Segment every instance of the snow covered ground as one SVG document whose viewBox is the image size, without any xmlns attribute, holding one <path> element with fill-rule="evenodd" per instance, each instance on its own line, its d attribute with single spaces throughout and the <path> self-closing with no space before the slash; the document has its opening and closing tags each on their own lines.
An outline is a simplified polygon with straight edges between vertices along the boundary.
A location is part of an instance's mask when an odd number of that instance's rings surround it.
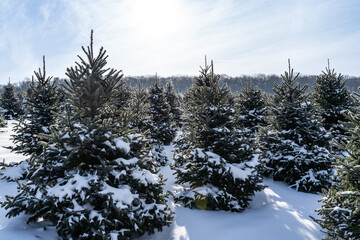
<svg viewBox="0 0 360 240">
<path fill-rule="evenodd" d="M 266 179 L 264 184 L 268 186 L 264 191 L 256 194 L 253 199 L 249 208 L 241 213 L 234 213 L 222 211 L 205 211 L 188 209 L 176 204 L 171 201 L 170 203 L 176 214 L 172 225 L 166 228 L 161 232 L 148 236 L 143 236 L 138 240 L 166 240 L 170 239 L 179 240 L 185 240 L 189 239 L 194 240 L 242 239 L 249 240 L 273 240 L 320 239 L 325 236 L 320 232 L 320 227 L 311 220 L 309 215 L 316 216 L 315 210 L 321 206 L 317 201 L 321 197 L 320 195 L 297 192 L 289 188 L 286 184 Z M 23 215 L 9 219 L 5 217 L 6 213 L 6 209 L 0 208 L 0 240 L 16 239 L 27 240 L 43 239 L 48 240 L 53 240 L 58 239 L 54 227 L 48 227 L 46 223 L 30 224 L 26 224 L 27 216 Z M 0 202 L 5 200 L 5 195 L 15 195 L 17 184 L 13 182 L 8 182 L 4 179 L 0 181 Z M 10 146 L 12 143 L 10 138 L 14 121 L 9 121 L 8 128 L 0 128 L 0 146 Z M 25 159 L 23 156 L 12 153 L 8 149 L 0 148 L 0 160 L 7 162 L 18 162 Z M 162 168 L 161 173 L 168 179 L 164 190 L 173 191 L 177 188 L 174 183 L 175 179 L 170 168 L 167 166 Z M 167 156 L 171 159 L 173 148 L 170 146 L 165 149 Z"/>
</svg>

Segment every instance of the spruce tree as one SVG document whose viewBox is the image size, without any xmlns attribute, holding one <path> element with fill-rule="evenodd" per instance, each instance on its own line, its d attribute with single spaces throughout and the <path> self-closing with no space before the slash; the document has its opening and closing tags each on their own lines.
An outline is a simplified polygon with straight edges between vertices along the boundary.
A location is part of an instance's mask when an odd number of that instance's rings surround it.
<svg viewBox="0 0 360 240">
<path fill-rule="evenodd" d="M 178 201 L 182 201 L 186 207 L 202 209 L 240 211 L 244 210 L 248 205 L 252 195 L 263 188 L 260 184 L 262 180 L 257 171 L 258 162 L 253 155 L 254 151 L 243 130 L 235 128 L 233 115 L 234 111 L 231 105 L 231 96 L 227 85 L 220 87 L 219 82 L 220 76 L 213 73 L 213 62 L 210 66 L 205 63 L 205 67 L 200 69 L 200 76 L 195 78 L 192 87 L 186 92 L 185 97 L 188 101 L 185 113 L 187 124 L 183 127 L 184 134 L 177 142 L 175 157 L 175 164 L 177 183 L 184 184 L 185 188 L 183 192 L 178 193 L 174 198 Z"/>
<path fill-rule="evenodd" d="M 3 204 L 9 211 L 6 216 L 11 217 L 23 212 L 31 215 L 29 221 L 36 221 L 40 218 L 50 221 L 56 226 L 59 236 L 65 239 L 128 239 L 141 235 L 146 232 L 153 233 L 155 229 L 161 230 L 164 225 L 168 225 L 173 217 L 167 205 L 162 186 L 164 181 L 157 174 L 148 146 L 146 138 L 140 134 L 129 134 L 127 127 L 118 132 L 116 124 L 112 124 L 112 119 L 102 119 L 102 113 L 114 104 L 116 91 L 121 84 L 121 71 L 106 68 L 107 60 L 106 52 L 102 47 L 96 56 L 93 49 L 92 33 L 89 47 L 83 48 L 86 58 L 80 58 L 75 67 L 68 68 L 66 73 L 69 78 L 64 87 L 68 99 L 64 108 L 64 113 L 58 114 L 59 120 L 58 129 L 52 128 L 47 148 L 35 161 L 30 161 L 29 174 L 29 181 L 19 186 L 20 192 L 16 197 L 7 196 L 7 200 Z"/>
<path fill-rule="evenodd" d="M 328 61 L 328 66 L 316 80 L 316 84 L 314 88 L 314 93 L 313 98 L 316 105 L 318 114 L 322 120 L 322 124 L 326 130 L 330 131 L 333 139 L 338 142 L 347 140 L 342 136 L 347 133 L 343 129 L 341 122 L 345 121 L 344 112 L 349 109 L 352 103 L 351 97 L 349 92 L 346 86 L 346 82 L 341 74 L 337 74 L 334 69 L 330 69 L 330 65 Z M 335 153 L 338 148 L 335 147 Z"/>
<path fill-rule="evenodd" d="M 21 91 L 16 94 L 16 98 L 18 99 L 19 106 L 19 110 L 18 114 L 21 118 L 24 115 L 26 106 L 26 102 L 25 95 L 26 97 L 26 92 L 22 91 Z"/>
<path fill-rule="evenodd" d="M 296 81 L 299 73 L 295 75 L 289 61 L 289 71 L 282 75 L 283 82 L 279 85 L 275 84 L 274 90 L 275 94 L 272 105 L 270 107 L 270 126 L 261 130 L 258 140 L 258 144 L 261 150 L 261 159 L 265 168 L 264 173 L 271 176 L 275 180 L 285 181 L 297 190 L 309 192 L 317 192 L 324 188 L 328 188 L 331 184 L 331 177 L 332 173 L 331 166 L 333 159 L 326 148 L 329 140 L 326 136 L 326 133 L 312 117 L 314 113 L 313 106 L 307 101 L 308 97 L 306 93 L 307 86 L 302 87 Z"/>
<path fill-rule="evenodd" d="M 171 121 L 175 123 L 177 126 L 181 126 L 180 119 L 181 117 L 180 104 L 178 95 L 175 93 L 174 88 L 172 81 L 167 81 L 165 88 L 165 94 L 166 100 L 170 107 Z"/>
<path fill-rule="evenodd" d="M 0 127 L 5 127 L 6 125 L 6 123 L 4 115 L 0 113 Z"/>
<path fill-rule="evenodd" d="M 262 94 L 261 90 L 256 87 L 252 85 L 247 85 L 236 97 L 236 113 L 238 117 L 237 122 L 238 125 L 247 129 L 248 131 L 248 136 L 253 139 L 255 138 L 255 134 L 259 128 L 266 125 L 266 117 L 267 113 L 266 108 L 266 104 Z"/>
<path fill-rule="evenodd" d="M 149 106 L 148 97 L 147 91 L 145 89 L 141 88 L 140 81 L 138 83 L 138 87 L 134 89 L 131 93 L 131 98 L 129 104 L 128 110 L 130 113 L 130 121 L 129 126 L 131 129 L 135 128 L 137 132 L 141 132 L 142 133 L 146 132 L 146 126 L 148 126 L 149 125 L 150 117 L 148 114 L 149 110 Z"/>
<path fill-rule="evenodd" d="M 25 155 L 35 154 L 39 155 L 43 149 L 41 142 L 46 140 L 40 135 L 50 133 L 49 127 L 54 124 L 55 118 L 54 113 L 58 111 L 59 96 L 56 85 L 56 81 L 52 81 L 52 77 L 46 76 L 45 61 L 45 55 L 43 58 L 43 71 L 39 68 L 38 72 L 34 71 L 36 81 L 33 76 L 25 97 L 26 114 L 21 118 L 19 122 L 14 128 L 16 135 L 13 135 L 13 141 L 16 146 L 12 150 Z"/>
<path fill-rule="evenodd" d="M 176 130 L 171 122 L 170 107 L 166 99 L 165 93 L 156 76 L 156 81 L 149 89 L 149 94 L 148 98 L 149 104 L 149 110 L 150 120 L 148 128 L 149 128 L 151 138 L 165 145 L 169 145 L 175 137 Z"/>
<path fill-rule="evenodd" d="M 15 87 L 10 82 L 5 86 L 3 88 L 0 101 L 1 101 L 1 105 L 2 109 L 5 119 L 10 120 L 14 118 L 18 118 L 19 114 L 20 116 L 21 109 L 20 105 L 15 93 Z"/>
<path fill-rule="evenodd" d="M 326 190 L 323 191 L 323 198 L 321 199 L 322 205 L 317 211 L 321 218 L 315 220 L 318 224 L 326 230 L 326 239 L 360 239 L 360 148 L 359 150 L 360 142 L 360 113 L 359 109 L 360 103 L 360 95 L 356 93 L 354 99 L 356 104 L 356 108 L 353 108 L 346 116 L 349 121 L 346 125 L 346 129 L 350 134 L 346 137 L 348 141 L 339 145 L 340 149 L 344 150 L 348 153 L 346 157 L 341 156 L 337 158 L 336 166 L 337 172 L 336 181 L 328 191 Z"/>
</svg>

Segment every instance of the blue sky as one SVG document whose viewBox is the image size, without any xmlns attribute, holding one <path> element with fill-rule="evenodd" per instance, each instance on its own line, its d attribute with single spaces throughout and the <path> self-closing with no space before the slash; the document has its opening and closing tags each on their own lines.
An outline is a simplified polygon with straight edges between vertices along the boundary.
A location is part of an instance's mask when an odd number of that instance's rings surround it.
<svg viewBox="0 0 360 240">
<path fill-rule="evenodd" d="M 87 46 L 91 29 L 94 29 L 94 38 L 95 48 L 104 47 L 109 55 L 109 67 L 123 70 L 125 75 L 149 75 L 157 73 L 161 76 L 184 74 L 189 75 L 197 75 L 205 54 L 214 61 L 216 73 L 234 76 L 260 73 L 271 74 L 282 74 L 287 68 L 287 59 L 290 58 L 295 71 L 304 74 L 320 74 L 327 64 L 328 57 L 336 71 L 348 75 L 360 76 L 360 1 L 354 0 L 339 1 L 303 0 L 256 1 L 228 0 L 108 0 L 56 0 L 52 1 L 38 0 L 0 0 L 0 83 L 6 83 L 10 77 L 12 82 L 22 81 L 26 77 L 31 77 L 33 71 L 41 67 L 42 55 L 46 56 L 48 74 L 64 78 L 67 67 L 74 66 L 78 54 L 82 54 L 81 46 Z"/>
</svg>

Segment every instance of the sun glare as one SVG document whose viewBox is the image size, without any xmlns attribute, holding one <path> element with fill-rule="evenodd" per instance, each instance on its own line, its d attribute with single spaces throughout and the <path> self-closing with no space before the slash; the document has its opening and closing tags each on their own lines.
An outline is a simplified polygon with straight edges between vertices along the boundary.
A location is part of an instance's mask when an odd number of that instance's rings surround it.
<svg viewBox="0 0 360 240">
<path fill-rule="evenodd" d="M 133 5 L 132 10 L 129 14 L 130 14 L 130 23 L 132 26 L 134 31 L 138 37 L 145 37 L 149 40 L 155 40 L 159 39 L 168 38 L 172 36 L 183 26 L 185 26 L 185 19 L 182 15 L 184 8 L 180 1 L 174 1 L 160 0 L 152 1 L 142 0 L 140 1 L 132 1 Z"/>
</svg>

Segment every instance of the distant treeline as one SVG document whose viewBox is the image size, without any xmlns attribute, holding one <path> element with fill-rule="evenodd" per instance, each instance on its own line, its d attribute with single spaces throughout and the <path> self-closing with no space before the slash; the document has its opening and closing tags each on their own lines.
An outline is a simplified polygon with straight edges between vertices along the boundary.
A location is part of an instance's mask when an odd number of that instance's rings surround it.
<svg viewBox="0 0 360 240">
<path fill-rule="evenodd" d="M 257 86 L 264 91 L 269 93 L 273 93 L 273 88 L 275 83 L 281 83 L 281 77 L 277 75 L 271 75 L 259 74 L 251 76 L 245 75 L 237 77 L 232 77 L 225 75 L 221 75 L 221 83 L 226 84 L 230 87 L 233 92 L 238 92 L 242 90 L 247 84 Z M 174 86 L 174 90 L 179 93 L 183 93 L 192 85 L 194 76 L 173 76 L 169 77 L 157 77 L 162 85 L 165 85 L 167 81 L 172 81 Z M 123 77 L 127 85 L 133 87 L 138 87 L 139 82 L 141 87 L 142 88 L 149 88 L 153 84 L 155 80 L 155 76 L 132 76 L 128 77 Z M 350 92 L 359 92 L 360 81 L 360 77 L 344 76 L 347 82 L 347 86 Z M 300 75 L 298 78 L 298 82 L 302 85 L 307 84 L 309 87 L 308 91 L 313 91 L 313 87 L 316 79 L 316 75 Z M 29 86 L 31 81 L 27 79 L 18 83 L 13 83 L 15 87 L 16 92 L 26 91 Z M 56 78 L 60 84 L 65 80 Z M 0 92 L 3 86 L 4 85 L 0 85 Z"/>
<path fill-rule="evenodd" d="M 269 93 L 273 93 L 273 88 L 275 83 L 280 84 L 281 80 L 281 76 L 274 75 L 270 75 L 258 74 L 259 75 L 249 76 L 245 75 L 237 77 L 232 77 L 225 75 L 221 75 L 221 83 L 226 84 L 230 87 L 233 92 L 238 92 L 242 90 L 247 84 L 257 86 L 264 91 Z M 159 80 L 161 84 L 165 85 L 167 81 L 171 80 L 173 83 L 175 91 L 179 93 L 183 93 L 192 85 L 194 76 L 173 76 L 171 77 L 160 77 Z M 155 76 L 140 76 L 138 77 L 125 77 L 126 84 L 132 87 L 137 87 L 139 82 L 142 88 L 147 88 L 151 86 L 155 80 Z M 309 87 L 309 91 L 313 91 L 313 86 L 315 85 L 316 75 L 300 75 L 298 78 L 299 83 L 302 85 L 307 84 Z M 360 85 L 360 77 L 356 77 L 344 76 L 347 82 L 347 86 L 350 92 L 359 91 L 358 89 Z"/>
</svg>

